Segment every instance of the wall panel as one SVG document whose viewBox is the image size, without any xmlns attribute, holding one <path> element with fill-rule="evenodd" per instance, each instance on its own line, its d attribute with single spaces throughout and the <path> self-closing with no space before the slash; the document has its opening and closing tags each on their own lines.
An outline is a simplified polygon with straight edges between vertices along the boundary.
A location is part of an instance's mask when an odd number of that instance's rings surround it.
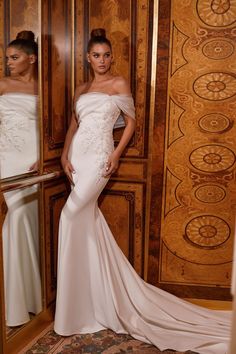
<svg viewBox="0 0 236 354">
<path fill-rule="evenodd" d="M 38 0 L 9 0 L 8 3 L 10 15 L 9 28 L 10 28 L 9 39 L 12 40 L 16 38 L 17 33 L 23 30 L 30 30 L 34 32 L 36 39 L 39 34 L 39 22 L 34 19 L 38 19 L 39 13 L 39 4 Z"/>
<path fill-rule="evenodd" d="M 143 213 L 144 201 L 144 189 L 142 184 L 138 184 L 121 182 L 116 182 L 114 183 L 110 182 L 103 192 L 100 198 L 100 207 L 105 216 L 109 226 L 119 246 L 130 262 L 139 274 L 143 276 L 144 270 L 144 262 L 143 264 L 144 256 L 143 252 L 144 238 L 144 217 Z"/>
<path fill-rule="evenodd" d="M 46 283 L 46 305 L 49 306 L 55 300 L 56 292 L 57 265 L 58 232 L 59 220 L 61 210 L 67 198 L 68 191 L 64 182 L 60 179 L 55 181 L 44 183 L 43 187 L 44 201 L 45 232 L 45 241 Z"/>
<path fill-rule="evenodd" d="M 38 20 L 39 10 L 39 4 L 38 0 L 0 0 L 0 78 L 5 75 L 5 55 L 6 45 L 12 40 L 16 38 L 17 33 L 23 30 L 30 30 L 34 32 L 36 38 L 38 38 L 39 32 L 39 24 Z"/>
<path fill-rule="evenodd" d="M 44 121 L 43 127 L 45 131 L 44 154 L 44 161 L 60 157 L 68 124 L 71 114 L 71 46 L 71 2 L 60 0 L 62 1 L 43 1 L 42 36 L 42 45 L 43 65 L 42 69 L 44 98 L 43 101 L 43 113 Z"/>
<path fill-rule="evenodd" d="M 210 2 L 200 1 L 172 1 L 169 7 L 170 34 L 165 37 L 165 48 L 170 47 L 170 56 L 165 62 L 165 88 L 160 93 L 166 102 L 165 118 L 162 116 L 164 126 L 159 126 L 159 135 L 165 130 L 165 141 L 162 145 L 164 161 L 162 193 L 163 191 L 160 233 L 160 254 L 152 255 L 150 264 L 156 264 L 156 275 L 152 267 L 152 279 L 163 287 L 184 296 L 186 295 L 185 285 L 193 289 L 192 295 L 187 289 L 188 297 L 193 295 L 197 285 L 202 289 L 197 294 L 207 298 L 210 292 L 212 298 L 229 298 L 229 291 L 232 262 L 232 252 L 235 216 L 234 217 L 235 199 L 235 162 L 236 158 L 235 141 L 235 101 L 236 89 L 235 66 L 236 53 L 235 46 L 235 8 L 232 2 L 215 2 L 211 7 Z M 151 253 L 158 244 L 159 240 L 154 237 L 155 243 L 151 244 Z M 161 47 L 163 43 L 159 42 L 159 55 L 162 56 Z M 160 20 L 161 25 L 167 25 L 167 20 Z M 164 35 L 160 31 L 160 37 Z"/>
</svg>

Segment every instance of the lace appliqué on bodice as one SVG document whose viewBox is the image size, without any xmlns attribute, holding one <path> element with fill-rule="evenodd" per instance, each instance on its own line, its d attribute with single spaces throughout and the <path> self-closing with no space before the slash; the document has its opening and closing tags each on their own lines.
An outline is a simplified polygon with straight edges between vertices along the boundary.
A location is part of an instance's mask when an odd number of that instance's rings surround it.
<svg viewBox="0 0 236 354">
<path fill-rule="evenodd" d="M 96 156 L 98 176 L 96 177 L 98 182 L 102 176 L 105 172 L 106 164 L 110 155 L 114 149 L 114 144 L 112 130 L 114 122 L 117 118 L 119 116 L 120 110 L 117 108 L 110 112 L 109 105 L 105 104 L 104 107 L 104 113 L 98 116 L 96 113 L 86 120 L 80 121 L 79 133 L 80 137 L 80 148 L 85 154 L 89 150 L 93 152 Z M 105 110 L 108 109 L 108 111 Z"/>
<path fill-rule="evenodd" d="M 105 172 L 106 163 L 110 155 L 114 151 L 113 130 L 114 125 L 122 110 L 122 105 L 119 101 L 125 102 L 125 107 L 129 107 L 130 101 L 127 104 L 127 99 L 131 101 L 132 108 L 134 113 L 133 101 L 131 97 L 124 96 L 121 100 L 121 95 L 114 95 L 110 96 L 104 93 L 91 93 L 93 92 L 81 95 L 76 105 L 76 111 L 79 123 L 78 136 L 79 149 L 84 154 L 91 150 L 96 155 L 97 167 L 97 181 L 99 181 Z"/>
<path fill-rule="evenodd" d="M 27 142 L 28 134 L 31 134 L 31 122 L 36 121 L 37 117 L 36 103 L 36 96 L 24 94 L 7 94 L 0 96 L 0 150 L 1 158 L 4 159 L 4 151 L 15 150 L 22 151 L 23 147 Z"/>
<path fill-rule="evenodd" d="M 13 148 L 21 152 L 22 148 L 22 145 L 26 144 L 25 143 L 25 139 L 23 135 L 22 136 L 21 131 L 27 131 L 28 129 L 27 125 L 25 121 L 14 122 L 14 121 L 9 122 L 3 119 L 2 115 L 0 115 L 0 154 L 3 149 L 5 150 L 8 149 Z"/>
</svg>

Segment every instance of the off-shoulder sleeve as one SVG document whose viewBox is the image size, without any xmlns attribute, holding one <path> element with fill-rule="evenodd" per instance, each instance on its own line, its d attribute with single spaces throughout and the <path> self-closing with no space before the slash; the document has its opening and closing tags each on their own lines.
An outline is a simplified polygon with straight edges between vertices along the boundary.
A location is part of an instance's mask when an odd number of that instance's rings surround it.
<svg viewBox="0 0 236 354">
<path fill-rule="evenodd" d="M 133 97 L 128 95 L 114 95 L 113 98 L 121 111 L 123 113 L 134 119 L 135 119 L 135 109 L 134 104 Z M 120 128 L 125 126 L 125 124 L 124 119 L 122 115 L 120 115 L 117 120 L 114 126 L 114 129 Z"/>
<path fill-rule="evenodd" d="M 135 110 L 133 98 L 131 95 L 114 95 L 113 98 L 115 101 L 117 105 L 123 113 L 134 119 L 135 119 Z"/>
</svg>

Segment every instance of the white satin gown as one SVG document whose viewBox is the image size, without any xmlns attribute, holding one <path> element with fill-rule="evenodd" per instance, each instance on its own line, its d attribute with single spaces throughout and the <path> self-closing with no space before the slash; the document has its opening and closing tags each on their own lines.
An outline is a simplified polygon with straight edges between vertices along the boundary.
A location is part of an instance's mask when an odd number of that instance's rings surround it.
<svg viewBox="0 0 236 354">
<path fill-rule="evenodd" d="M 105 163 L 113 150 L 113 127 L 121 111 L 133 118 L 135 117 L 134 108 L 132 97 L 124 95 L 112 95 L 96 92 L 90 92 L 80 96 L 76 104 L 76 113 L 80 125 L 72 140 L 69 153 L 69 158 L 75 170 L 74 179 L 75 185 L 62 211 L 59 229 L 58 272 L 58 281 L 55 324 L 55 331 L 59 334 L 66 336 L 75 334 L 90 333 L 108 328 L 118 333 L 128 333 L 137 339 L 154 345 L 162 350 L 169 348 L 181 351 L 192 350 L 202 354 L 225 354 L 229 340 L 230 324 L 230 315 L 225 312 L 215 311 L 202 308 L 184 301 L 143 281 L 137 274 L 119 248 L 97 204 L 97 199 L 108 180 L 102 176 L 105 168 Z"/>
<path fill-rule="evenodd" d="M 6 324 L 9 326 L 17 326 L 30 321 L 30 313 L 37 314 L 42 310 L 42 303 L 41 284 L 39 260 L 38 203 L 38 189 L 37 184 L 23 189 L 5 192 L 4 195 L 8 210 L 4 222 L 2 231 L 3 251 L 4 281 L 6 315 Z M 28 171 L 30 166 L 38 160 L 38 129 L 37 96 L 21 93 L 9 93 L 0 96 L 0 179 L 29 172 Z"/>
</svg>

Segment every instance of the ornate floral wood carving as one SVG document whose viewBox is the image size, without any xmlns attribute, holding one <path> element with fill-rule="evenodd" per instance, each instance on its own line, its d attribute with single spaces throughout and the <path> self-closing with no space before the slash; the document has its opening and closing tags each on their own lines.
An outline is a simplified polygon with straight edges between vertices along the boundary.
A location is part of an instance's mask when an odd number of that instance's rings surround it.
<svg viewBox="0 0 236 354">
<path fill-rule="evenodd" d="M 159 281 L 165 288 L 165 284 L 180 284 L 213 286 L 217 284 L 226 288 L 230 286 L 230 279 L 234 222 L 235 189 L 233 180 L 236 166 L 235 134 L 236 82 L 234 70 L 236 56 L 235 49 L 235 21 L 236 1 L 216 1 L 208 2 L 203 0 L 187 1 L 180 3 L 176 1 L 171 2 L 171 31 L 170 35 L 171 49 L 169 60 L 168 87 L 166 121 L 166 138 L 164 152 L 164 185 L 163 211 L 161 225 L 161 249 Z M 170 262 L 175 264 L 174 276 L 170 270 L 174 268 Z M 225 289 L 225 297 L 230 296 Z M 212 265 L 216 271 L 212 272 Z M 214 296 L 218 297 L 217 290 Z"/>
</svg>

